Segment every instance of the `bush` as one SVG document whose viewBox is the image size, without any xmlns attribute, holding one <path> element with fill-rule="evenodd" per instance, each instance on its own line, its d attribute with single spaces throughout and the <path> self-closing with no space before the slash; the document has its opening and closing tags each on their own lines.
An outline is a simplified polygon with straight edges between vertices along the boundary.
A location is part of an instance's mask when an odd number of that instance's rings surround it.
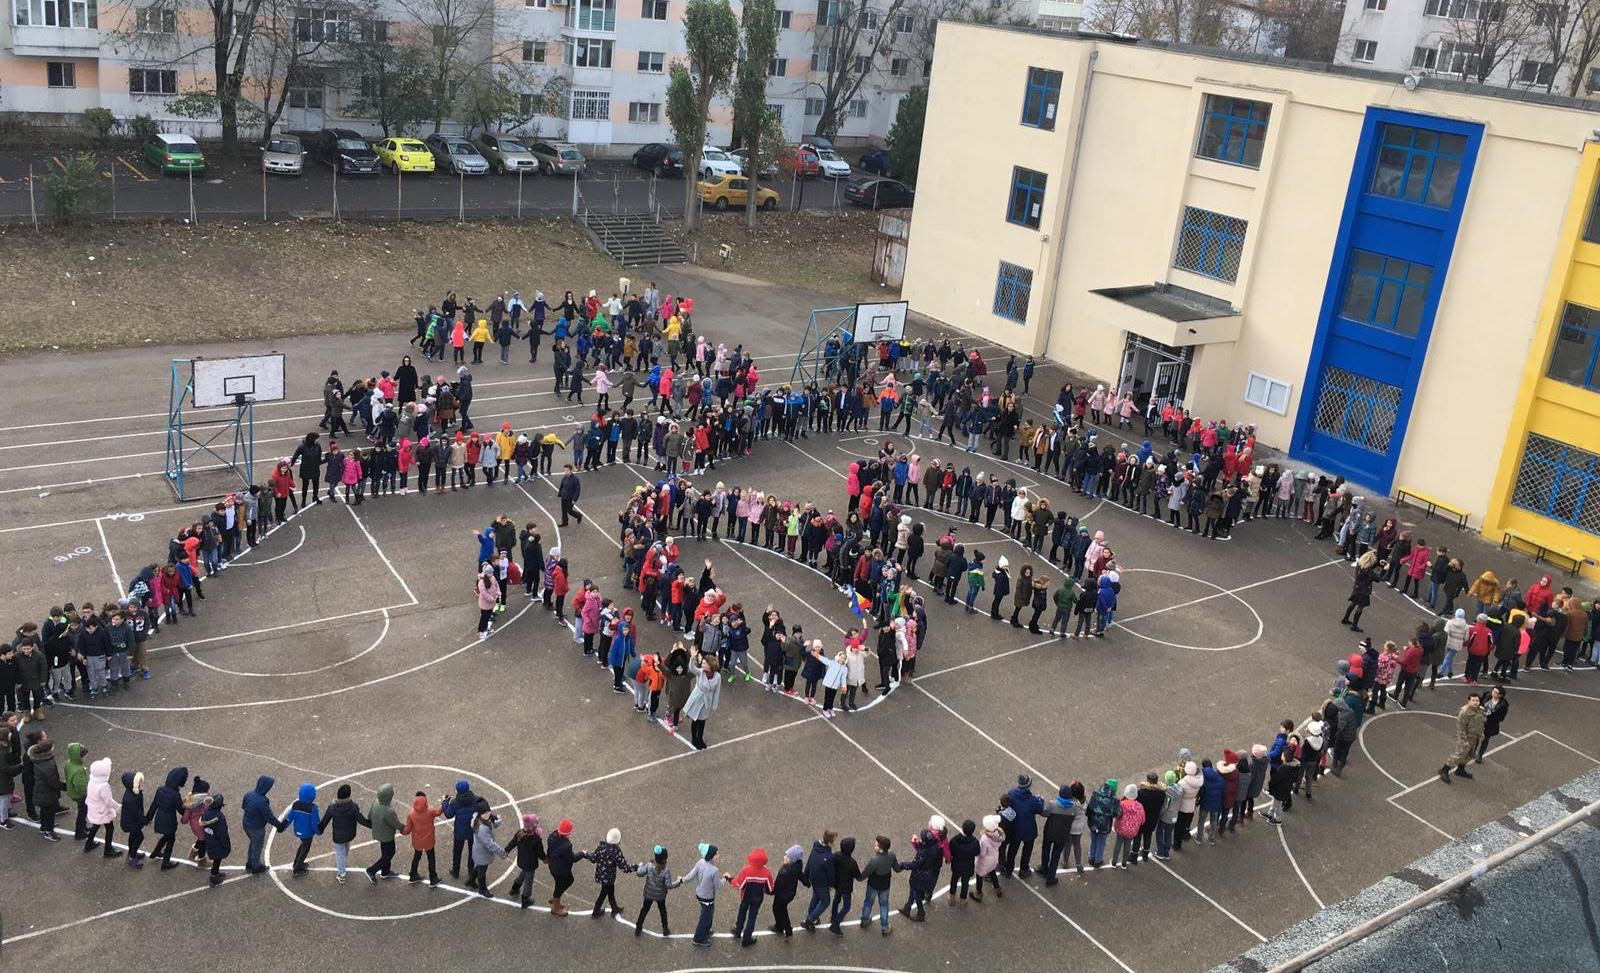
<svg viewBox="0 0 1600 973">
<path fill-rule="evenodd" d="M 117 120 L 113 113 L 108 109 L 96 107 L 83 111 L 83 119 L 86 125 L 98 138 L 103 139 L 109 136 L 115 129 L 117 125 Z"/>
<path fill-rule="evenodd" d="M 93 154 L 85 152 L 67 156 L 60 167 L 49 172 L 43 179 L 43 190 L 57 218 L 64 222 L 70 222 L 89 213 L 100 201 L 106 189 Z"/>
<path fill-rule="evenodd" d="M 160 129 L 149 114 L 139 114 L 128 120 L 127 127 L 129 134 L 136 143 L 142 144 L 148 142 Z"/>
</svg>

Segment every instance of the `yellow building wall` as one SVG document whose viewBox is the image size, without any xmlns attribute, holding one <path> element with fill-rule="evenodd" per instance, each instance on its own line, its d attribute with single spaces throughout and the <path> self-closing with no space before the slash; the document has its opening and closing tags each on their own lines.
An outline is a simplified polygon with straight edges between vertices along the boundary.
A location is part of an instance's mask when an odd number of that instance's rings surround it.
<svg viewBox="0 0 1600 973">
<path fill-rule="evenodd" d="M 1536 326 L 1520 371 L 1520 381 L 1482 530 L 1491 539 L 1501 541 L 1505 530 L 1514 530 L 1582 558 L 1600 559 L 1600 537 L 1510 503 L 1528 434 L 1534 433 L 1594 452 L 1600 452 L 1600 393 L 1544 377 L 1566 303 L 1570 302 L 1600 309 L 1600 246 L 1581 238 L 1600 174 L 1600 146 L 1593 142 L 1584 145 L 1561 222 L 1555 255 L 1539 308 Z M 1600 577 L 1600 568 L 1584 566 L 1583 575 Z"/>
</svg>

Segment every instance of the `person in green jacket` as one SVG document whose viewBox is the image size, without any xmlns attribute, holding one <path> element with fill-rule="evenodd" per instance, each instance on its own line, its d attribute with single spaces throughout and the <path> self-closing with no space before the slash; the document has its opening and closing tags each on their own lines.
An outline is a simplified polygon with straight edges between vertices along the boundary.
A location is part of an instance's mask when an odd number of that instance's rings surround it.
<svg viewBox="0 0 1600 973">
<path fill-rule="evenodd" d="M 67 747 L 68 758 L 64 768 L 65 790 L 67 796 L 77 804 L 77 809 L 74 832 L 75 840 L 84 841 L 87 833 L 87 804 L 88 770 L 84 759 L 88 749 L 81 743 L 72 742 Z"/>
<path fill-rule="evenodd" d="M 1080 591 L 1080 585 L 1065 575 L 1053 594 L 1054 615 L 1049 630 L 1050 634 L 1062 640 L 1068 636 L 1066 630 L 1070 622 L 1073 607 Z"/>
<path fill-rule="evenodd" d="M 392 869 L 392 861 L 396 848 L 396 835 L 401 825 L 392 805 L 394 790 L 392 785 L 385 783 L 378 790 L 376 800 L 371 806 L 367 815 L 373 840 L 378 842 L 380 849 L 380 858 L 364 870 L 369 880 L 375 884 L 378 877 L 393 878 L 398 876 Z"/>
</svg>

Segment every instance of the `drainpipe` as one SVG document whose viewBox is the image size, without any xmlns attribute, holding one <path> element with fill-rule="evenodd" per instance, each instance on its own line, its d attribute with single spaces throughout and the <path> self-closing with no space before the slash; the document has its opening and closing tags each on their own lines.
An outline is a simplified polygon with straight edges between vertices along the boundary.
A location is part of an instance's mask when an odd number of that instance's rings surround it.
<svg viewBox="0 0 1600 973">
<path fill-rule="evenodd" d="M 1086 115 L 1093 83 L 1095 65 L 1098 57 L 1098 45 L 1089 52 L 1082 94 L 1078 106 L 1076 131 L 1074 137 L 1060 217 L 1055 226 L 1055 256 L 1041 315 L 1041 326 L 1032 354 L 1042 356 L 1053 317 L 1059 285 L 1059 278 L 1064 260 L 1065 240 L 1075 189 L 1076 178 L 1086 124 Z"/>
</svg>

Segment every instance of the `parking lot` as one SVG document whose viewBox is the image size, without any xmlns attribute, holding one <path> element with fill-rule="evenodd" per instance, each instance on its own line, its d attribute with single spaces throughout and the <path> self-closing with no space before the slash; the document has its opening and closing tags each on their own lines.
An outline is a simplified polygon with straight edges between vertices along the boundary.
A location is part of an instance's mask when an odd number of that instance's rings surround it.
<svg viewBox="0 0 1600 973">
<path fill-rule="evenodd" d="M 683 181 L 657 178 L 623 160 L 593 160 L 581 178 L 497 175 L 457 177 L 441 173 L 422 175 L 335 176 L 328 166 L 308 158 L 303 176 L 263 175 L 250 147 L 242 159 L 228 164 L 213 159 L 204 173 L 193 176 L 162 174 L 131 145 L 121 151 L 97 151 L 94 156 L 106 190 L 90 210 L 102 218 L 188 218 L 192 212 L 197 217 L 334 217 L 429 219 L 541 216 L 573 213 L 575 205 L 605 212 L 659 210 L 665 215 L 682 212 Z M 46 151 L 0 151 L 0 223 L 52 217 L 42 183 L 49 173 L 61 170 L 69 153 Z M 847 208 L 843 182 L 819 178 L 776 185 L 784 209 L 826 210 Z"/>
</svg>

